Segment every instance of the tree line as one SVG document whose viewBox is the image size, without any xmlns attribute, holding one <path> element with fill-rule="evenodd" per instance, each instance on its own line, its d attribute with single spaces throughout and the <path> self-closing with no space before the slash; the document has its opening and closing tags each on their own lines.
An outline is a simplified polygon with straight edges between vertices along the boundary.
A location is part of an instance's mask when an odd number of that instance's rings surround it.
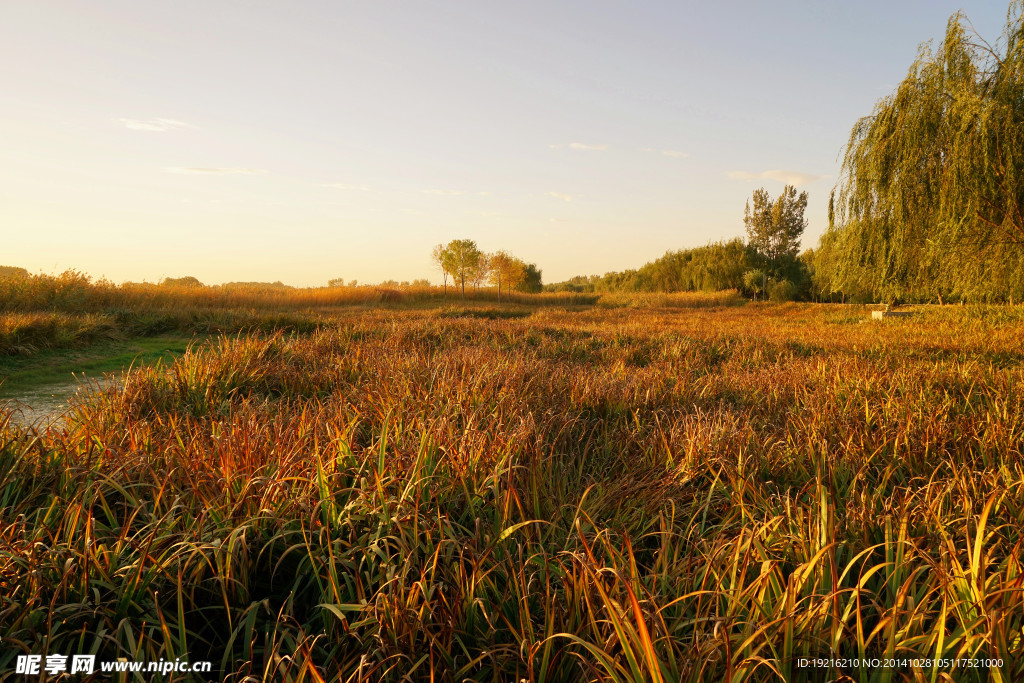
<svg viewBox="0 0 1024 683">
<path fill-rule="evenodd" d="M 779 197 L 772 199 L 764 188 L 755 191 L 746 207 L 744 221 L 747 231 L 747 240 L 738 237 L 700 247 L 667 252 L 661 257 L 637 269 L 607 273 L 603 275 L 579 276 L 545 287 L 549 291 L 606 292 L 658 292 L 738 290 L 756 296 L 765 295 L 777 300 L 789 300 L 809 290 L 808 275 L 804 261 L 798 258 L 800 239 L 807 224 L 804 215 L 807 203 L 807 194 L 787 185 Z"/>
</svg>

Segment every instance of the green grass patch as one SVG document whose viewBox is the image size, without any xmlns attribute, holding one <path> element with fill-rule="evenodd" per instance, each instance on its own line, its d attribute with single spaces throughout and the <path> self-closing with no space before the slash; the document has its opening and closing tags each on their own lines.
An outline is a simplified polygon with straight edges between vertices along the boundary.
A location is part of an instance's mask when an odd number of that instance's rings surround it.
<svg viewBox="0 0 1024 683">
<path fill-rule="evenodd" d="M 176 335 L 168 335 L 120 341 L 103 342 L 79 349 L 64 349 L 44 350 L 30 356 L 0 356 L 0 397 L 11 398 L 44 385 L 68 382 L 77 377 L 99 378 L 106 373 L 121 371 L 133 365 L 153 365 L 159 360 L 169 361 L 185 352 L 189 344 L 200 337 Z"/>
</svg>

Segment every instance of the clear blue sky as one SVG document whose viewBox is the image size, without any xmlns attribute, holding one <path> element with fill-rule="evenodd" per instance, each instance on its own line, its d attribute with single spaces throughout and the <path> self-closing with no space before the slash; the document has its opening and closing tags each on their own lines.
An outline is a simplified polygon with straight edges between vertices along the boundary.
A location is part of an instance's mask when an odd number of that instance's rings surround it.
<svg viewBox="0 0 1024 683">
<path fill-rule="evenodd" d="M 941 40 L 949 16 L 961 7 L 985 39 L 999 38 L 1008 6 L 1000 1 L 739 2 L 509 1 L 505 2 L 181 0 L 175 2 L 3 0 L 0 17 L 0 263 L 49 273 L 71 268 L 118 281 L 192 275 L 208 283 L 254 279 L 317 286 L 336 276 L 368 282 L 439 277 L 428 260 L 431 246 L 457 238 L 474 238 L 484 250 L 505 249 L 540 266 L 546 282 L 638 266 L 667 251 L 742 235 L 744 201 L 760 185 L 777 194 L 788 179 L 809 192 L 807 246 L 813 246 L 826 226 L 826 203 L 850 127 L 901 81 L 923 40 Z"/>
</svg>

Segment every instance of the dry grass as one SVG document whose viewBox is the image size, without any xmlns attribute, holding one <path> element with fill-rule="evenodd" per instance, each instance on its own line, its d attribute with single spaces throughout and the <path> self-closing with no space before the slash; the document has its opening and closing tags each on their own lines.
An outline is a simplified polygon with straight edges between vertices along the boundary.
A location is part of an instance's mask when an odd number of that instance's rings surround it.
<svg viewBox="0 0 1024 683">
<path fill-rule="evenodd" d="M 712 292 L 674 292 L 670 293 L 660 292 L 653 293 L 635 292 L 622 292 L 601 294 L 596 304 L 602 308 L 713 308 L 742 305 L 747 301 L 735 290 L 723 290 Z"/>
<path fill-rule="evenodd" d="M 443 311 L 362 311 L 302 336 L 251 334 L 195 349 L 171 366 L 129 374 L 122 389 L 88 397 L 65 427 L 42 434 L 0 430 L 0 632 L 5 633 L 0 669 L 9 670 L 16 652 L 87 652 L 148 659 L 212 659 L 225 680 L 645 681 L 770 680 L 1021 680 L 1024 675 L 1024 503 L 1024 382 L 1021 310 L 1010 309 L 925 310 L 913 321 L 859 325 L 863 308 L 760 305 L 687 309 L 538 310 L 528 317 L 475 316 Z M 928 667 L 800 669 L 799 657 L 996 658 L 1000 668 Z"/>
<path fill-rule="evenodd" d="M 366 308 L 417 309 L 446 307 L 449 316 L 505 317 L 511 315 L 527 315 L 538 307 L 570 308 L 593 305 L 599 296 L 570 293 L 505 293 L 499 298 L 495 289 L 470 291 L 464 296 L 453 287 L 411 287 L 389 288 L 373 286 L 304 288 L 266 287 L 251 285 L 215 286 L 192 286 L 127 283 L 118 285 L 105 280 L 96 281 L 74 270 L 58 275 L 0 276 L 0 355 L 31 355 L 41 350 L 79 347 L 100 341 L 172 333 L 208 334 L 282 330 L 308 332 L 345 309 Z"/>
<path fill-rule="evenodd" d="M 499 298 L 495 289 L 469 290 L 464 298 L 454 287 L 405 287 L 395 288 L 374 286 L 297 288 L 250 286 L 189 286 L 134 283 L 115 284 L 105 280 L 94 281 L 89 277 L 76 271 L 68 271 L 58 276 L 0 277 L 0 312 L 51 311 L 77 313 L 160 311 L 258 310 L 265 311 L 287 311 L 356 306 L 396 305 L 436 305 L 448 302 L 497 302 Z M 538 294 L 504 293 L 499 300 L 507 303 L 562 306 L 593 303 L 598 296 L 569 293 L 550 293 Z"/>
</svg>

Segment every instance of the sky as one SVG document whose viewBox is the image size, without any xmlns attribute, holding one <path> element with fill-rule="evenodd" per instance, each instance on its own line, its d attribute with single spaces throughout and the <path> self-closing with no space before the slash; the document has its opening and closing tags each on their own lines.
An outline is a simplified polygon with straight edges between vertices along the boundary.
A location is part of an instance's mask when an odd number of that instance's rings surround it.
<svg viewBox="0 0 1024 683">
<path fill-rule="evenodd" d="M 334 277 L 363 282 L 425 278 L 441 282 L 429 256 L 434 245 L 468 237 L 486 252 L 502 249 L 539 266 L 546 282 L 640 266 L 665 252 L 744 235 L 743 205 L 759 186 L 776 196 L 788 182 L 809 194 L 804 247 L 813 247 L 827 226 L 827 198 L 839 175 L 842 150 L 854 123 L 900 83 L 923 41 L 941 41 L 949 17 L 961 8 L 983 38 L 998 40 L 1009 8 L 1003 2 L 930 0 L 672 2 L 659 0 L 403 0 L 177 0 L 173 3 L 132 0 L 0 0 L 0 263 L 49 274 L 72 269 L 121 283 L 192 275 L 207 283 L 279 280 L 295 286 L 321 286 Z"/>
</svg>

